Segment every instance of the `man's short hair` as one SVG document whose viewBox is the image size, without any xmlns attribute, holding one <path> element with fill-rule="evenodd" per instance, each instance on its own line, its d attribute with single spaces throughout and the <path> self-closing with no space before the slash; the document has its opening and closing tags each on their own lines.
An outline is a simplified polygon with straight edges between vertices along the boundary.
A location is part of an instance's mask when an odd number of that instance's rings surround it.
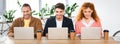
<svg viewBox="0 0 120 44">
<path fill-rule="evenodd" d="M 59 8 L 63 10 L 65 9 L 65 7 L 63 3 L 58 3 L 55 5 L 55 9 L 58 8 Z"/>
<path fill-rule="evenodd" d="M 25 7 L 29 7 L 31 11 L 31 8 L 29 4 L 25 3 L 26 4 L 23 4 L 22 8 Z"/>
</svg>

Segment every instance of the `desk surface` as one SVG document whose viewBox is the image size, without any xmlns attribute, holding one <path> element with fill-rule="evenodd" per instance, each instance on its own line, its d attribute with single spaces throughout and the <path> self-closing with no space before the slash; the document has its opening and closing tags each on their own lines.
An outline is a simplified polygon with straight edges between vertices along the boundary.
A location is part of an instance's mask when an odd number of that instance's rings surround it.
<svg viewBox="0 0 120 44">
<path fill-rule="evenodd" d="M 102 40 L 104 39 L 98 40 L 47 40 L 45 37 L 41 40 L 16 40 L 12 38 L 8 39 L 12 42 L 14 43 L 12 44 L 120 44 L 120 41 L 115 41 L 111 38 L 108 39 L 110 40 Z"/>
</svg>

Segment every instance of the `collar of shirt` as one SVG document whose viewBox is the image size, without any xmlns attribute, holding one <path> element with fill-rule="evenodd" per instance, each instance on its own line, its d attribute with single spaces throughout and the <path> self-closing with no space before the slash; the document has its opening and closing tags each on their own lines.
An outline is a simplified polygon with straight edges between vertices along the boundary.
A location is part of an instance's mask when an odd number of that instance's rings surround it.
<svg viewBox="0 0 120 44">
<path fill-rule="evenodd" d="M 83 26 L 84 25 L 86 26 L 84 27 L 89 27 L 95 22 L 92 18 L 89 22 L 90 23 L 86 23 L 85 19 L 82 19 Z"/>
<path fill-rule="evenodd" d="M 58 28 L 62 28 L 62 24 L 63 20 L 59 21 L 60 20 L 56 20 L 56 27 Z"/>
</svg>

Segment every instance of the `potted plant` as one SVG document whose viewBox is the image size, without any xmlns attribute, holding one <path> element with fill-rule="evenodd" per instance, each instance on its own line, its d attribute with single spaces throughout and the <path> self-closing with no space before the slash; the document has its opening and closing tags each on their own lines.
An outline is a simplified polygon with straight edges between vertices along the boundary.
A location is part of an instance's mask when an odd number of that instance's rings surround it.
<svg viewBox="0 0 120 44">
<path fill-rule="evenodd" d="M 42 8 L 40 11 L 32 15 L 37 15 L 41 18 L 39 19 L 43 19 L 43 14 L 46 12 L 45 8 Z"/>
<path fill-rule="evenodd" d="M 51 6 L 53 7 L 47 7 L 47 6 L 46 4 L 47 10 L 45 16 L 50 16 L 50 18 L 52 14 L 53 16 L 54 12 L 54 5 Z"/>
<path fill-rule="evenodd" d="M 32 15 L 37 15 L 42 19 L 45 17 L 43 16 L 48 16 L 52 17 L 50 16 L 54 14 L 54 4 L 51 8 L 47 6 L 49 5 L 47 3 L 46 6 L 40 9 L 41 10 L 37 13 Z"/>
<path fill-rule="evenodd" d="M 12 22 L 14 17 L 13 14 L 17 11 L 15 10 L 8 10 L 10 11 L 5 11 L 5 13 L 3 15 L 5 18 L 7 22 Z"/>
<path fill-rule="evenodd" d="M 74 3 L 72 6 L 66 5 L 66 7 L 65 11 L 69 18 L 70 16 L 71 18 L 72 11 L 73 13 L 78 6 L 77 3 Z"/>
</svg>

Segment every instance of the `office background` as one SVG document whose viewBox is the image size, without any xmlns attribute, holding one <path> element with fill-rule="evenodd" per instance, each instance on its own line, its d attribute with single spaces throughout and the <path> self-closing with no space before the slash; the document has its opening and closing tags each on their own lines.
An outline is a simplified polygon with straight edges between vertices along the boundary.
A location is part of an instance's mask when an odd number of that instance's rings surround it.
<svg viewBox="0 0 120 44">
<path fill-rule="evenodd" d="M 75 18 L 76 17 L 79 10 L 79 9 L 84 2 L 90 2 L 94 3 L 97 13 L 101 20 L 103 30 L 106 29 L 108 29 L 110 31 L 109 35 L 112 36 L 116 31 L 120 30 L 120 19 L 119 21 L 120 17 L 120 14 L 119 16 L 120 11 L 119 7 L 120 8 L 119 2 L 120 4 L 120 0 L 19 0 L 19 2 L 21 2 L 21 5 L 25 3 L 27 3 L 31 5 L 33 11 L 34 9 L 36 12 L 40 12 L 38 11 L 43 7 L 45 7 L 46 2 L 50 8 L 51 6 L 57 4 L 55 3 L 61 2 L 65 4 L 66 5 L 67 4 L 71 5 L 75 3 L 76 3 L 80 6 L 79 7 L 78 6 L 72 14 L 72 18 L 74 22 Z M 4 17 L 2 16 L 6 10 L 17 10 L 14 14 L 15 18 L 13 19 L 15 19 L 22 16 L 21 9 L 17 4 L 17 2 L 18 0 L 0 0 L 0 17 L 2 21 L 4 21 Z M 39 18 L 39 16 L 35 15 L 32 16 Z"/>
</svg>

